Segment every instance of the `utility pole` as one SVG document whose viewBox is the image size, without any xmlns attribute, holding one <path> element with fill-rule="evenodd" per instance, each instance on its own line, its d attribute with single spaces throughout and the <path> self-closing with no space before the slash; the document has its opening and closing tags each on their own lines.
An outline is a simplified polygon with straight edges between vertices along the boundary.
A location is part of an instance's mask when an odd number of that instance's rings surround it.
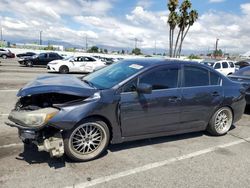
<svg viewBox="0 0 250 188">
<path fill-rule="evenodd" d="M 86 34 L 85 39 L 85 49 L 87 53 L 88 47 L 88 39 Z"/>
<path fill-rule="evenodd" d="M 154 49 L 154 53 L 156 56 L 156 41 L 155 39 Z"/>
<path fill-rule="evenodd" d="M 42 31 L 40 31 L 40 45 L 42 45 Z"/>
<path fill-rule="evenodd" d="M 3 28 L 1 26 L 0 36 L 1 38 L 1 43 L 3 40 Z"/>
<path fill-rule="evenodd" d="M 138 40 L 137 38 L 133 39 L 135 40 L 135 48 L 137 48 L 137 44 Z"/>
<path fill-rule="evenodd" d="M 218 43 L 219 39 L 216 39 L 215 50 L 215 55 L 214 53 L 215 57 L 216 58 L 218 51 Z"/>
</svg>

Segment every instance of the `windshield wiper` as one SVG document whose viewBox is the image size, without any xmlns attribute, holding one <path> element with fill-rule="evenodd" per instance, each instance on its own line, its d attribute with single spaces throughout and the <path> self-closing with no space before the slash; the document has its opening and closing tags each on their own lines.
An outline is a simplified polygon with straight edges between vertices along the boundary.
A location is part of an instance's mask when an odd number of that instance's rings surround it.
<svg viewBox="0 0 250 188">
<path fill-rule="evenodd" d="M 95 88 L 94 84 L 84 79 L 82 81 L 86 83 L 90 86 L 94 88 Z"/>
</svg>

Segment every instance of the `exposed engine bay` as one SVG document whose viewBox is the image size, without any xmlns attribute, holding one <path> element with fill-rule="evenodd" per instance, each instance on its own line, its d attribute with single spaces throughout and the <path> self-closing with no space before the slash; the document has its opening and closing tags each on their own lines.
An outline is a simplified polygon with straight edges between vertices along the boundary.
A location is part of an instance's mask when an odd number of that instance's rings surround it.
<svg viewBox="0 0 250 188">
<path fill-rule="evenodd" d="M 14 110 L 10 113 L 9 118 L 10 122 L 5 123 L 11 126 L 19 128 L 19 136 L 24 143 L 33 143 L 38 147 L 38 151 L 45 151 L 50 153 L 51 157 L 61 157 L 64 153 L 64 147 L 62 135 L 62 131 L 55 128 L 51 126 L 45 126 L 49 120 L 55 116 L 59 111 L 61 107 L 74 104 L 87 98 L 87 97 L 56 93 L 47 93 L 43 94 L 39 94 L 28 96 L 21 97 L 16 104 Z"/>
<path fill-rule="evenodd" d="M 19 111 L 22 110 L 26 110 L 28 111 L 33 110 L 37 110 L 42 108 L 55 107 L 65 106 L 71 104 L 75 102 L 78 102 L 85 99 L 86 97 L 71 95 L 67 94 L 55 93 L 47 93 L 43 94 L 38 94 L 29 96 L 21 97 L 17 103 L 16 102 L 15 110 Z"/>
</svg>

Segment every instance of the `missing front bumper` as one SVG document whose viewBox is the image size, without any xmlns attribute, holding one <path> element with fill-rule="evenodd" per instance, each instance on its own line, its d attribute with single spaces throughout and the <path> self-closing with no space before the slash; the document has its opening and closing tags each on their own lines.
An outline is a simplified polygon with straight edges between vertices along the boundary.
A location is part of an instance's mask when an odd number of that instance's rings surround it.
<svg viewBox="0 0 250 188">
<path fill-rule="evenodd" d="M 54 136 L 44 140 L 43 141 L 42 143 L 37 143 L 38 151 L 44 151 L 49 152 L 51 157 L 59 157 L 63 156 L 64 152 L 64 146 L 62 137 L 61 133 L 56 133 Z"/>
</svg>

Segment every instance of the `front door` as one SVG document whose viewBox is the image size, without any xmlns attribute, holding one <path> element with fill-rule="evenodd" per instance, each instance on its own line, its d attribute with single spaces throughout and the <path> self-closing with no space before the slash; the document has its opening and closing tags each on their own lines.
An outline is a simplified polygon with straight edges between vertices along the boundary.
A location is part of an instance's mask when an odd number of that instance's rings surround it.
<svg viewBox="0 0 250 188">
<path fill-rule="evenodd" d="M 179 81 L 180 69 L 178 65 L 165 66 L 155 69 L 143 74 L 137 78 L 131 81 L 124 86 L 121 95 L 120 105 L 122 133 L 123 136 L 132 136 L 155 133 L 161 132 L 174 131 L 178 129 L 180 120 L 181 89 L 179 87 Z M 152 85 L 152 94 L 141 94 L 136 91 L 136 85 L 139 83 L 144 83 Z"/>
</svg>

